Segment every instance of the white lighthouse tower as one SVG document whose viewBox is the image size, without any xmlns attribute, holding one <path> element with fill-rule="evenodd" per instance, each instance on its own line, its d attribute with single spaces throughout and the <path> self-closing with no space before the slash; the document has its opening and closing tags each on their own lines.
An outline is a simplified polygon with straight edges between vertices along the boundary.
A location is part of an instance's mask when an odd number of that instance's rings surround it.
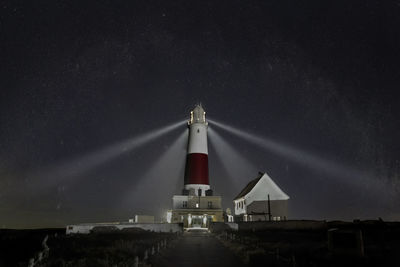
<svg viewBox="0 0 400 267">
<path fill-rule="evenodd" d="M 207 228 L 210 222 L 219 222 L 223 221 L 223 213 L 221 205 L 221 196 L 214 196 L 209 183 L 208 158 L 207 132 L 208 124 L 206 120 L 206 113 L 201 105 L 196 105 L 190 114 L 190 120 L 188 121 L 189 135 L 184 182 L 184 187 L 181 195 L 173 195 L 173 209 L 167 212 L 167 221 L 174 223 L 182 222 L 185 228 L 198 227 Z"/>
<path fill-rule="evenodd" d="M 190 120 L 188 121 L 189 131 L 189 136 L 185 174 L 185 183 L 184 190 L 188 191 L 193 190 L 195 195 L 200 196 L 205 196 L 206 192 L 211 193 L 210 191 L 208 167 L 208 158 L 207 135 L 207 130 L 208 124 L 205 116 L 205 112 L 201 105 L 197 105 L 190 114 Z"/>
</svg>

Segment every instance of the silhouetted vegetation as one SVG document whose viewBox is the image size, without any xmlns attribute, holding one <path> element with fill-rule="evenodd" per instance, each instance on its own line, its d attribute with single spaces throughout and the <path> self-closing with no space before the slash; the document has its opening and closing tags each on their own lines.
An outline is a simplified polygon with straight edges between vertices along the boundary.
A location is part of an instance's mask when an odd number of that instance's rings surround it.
<svg viewBox="0 0 400 267">
<path fill-rule="evenodd" d="M 2 252 L 6 252 L 1 258 L 1 266 L 28 266 L 29 260 L 37 255 L 43 248 L 42 242 L 46 235 L 48 235 L 47 245 L 49 249 L 48 255 L 35 265 L 45 267 L 58 266 L 133 266 L 136 255 L 141 262 L 145 256 L 145 250 L 149 256 L 154 249 L 176 237 L 176 234 L 170 233 L 158 233 L 141 230 L 142 229 L 133 229 L 118 231 L 95 231 L 90 234 L 79 234 L 65 235 L 65 229 L 21 230 L 1 230 L 1 245 Z"/>
<path fill-rule="evenodd" d="M 352 223 L 334 222 L 328 222 L 324 228 L 312 229 L 305 230 L 284 228 L 248 230 L 231 231 L 226 228 L 220 228 L 216 233 L 225 245 L 230 247 L 250 266 L 298 266 L 400 266 L 400 224 L 377 221 L 356 221 Z M 65 235 L 65 229 L 13 230 L 0 230 L 0 247 L 1 251 L 0 266 L 28 266 L 29 260 L 34 258 L 35 266 L 50 267 L 61 266 L 134 266 L 135 262 L 143 262 L 146 256 L 150 257 L 154 251 L 175 239 L 178 235 L 171 233 L 156 233 L 134 228 L 119 230 L 104 228 L 97 228 L 90 234 L 79 234 Z M 41 255 L 42 261 L 38 260 L 38 256 L 47 245 L 50 249 Z M 46 246 L 42 244 L 47 235 Z"/>
<path fill-rule="evenodd" d="M 22 230 L 4 229 L 0 229 L 0 266 L 27 266 L 30 258 L 34 257 L 37 252 L 43 249 L 42 246 L 42 242 L 46 235 L 53 236 L 60 236 L 65 235 L 65 229 L 33 229 Z"/>
<path fill-rule="evenodd" d="M 268 263 L 268 266 L 378 266 L 400 266 L 400 223 L 390 223 L 379 221 L 356 221 L 353 223 L 335 222 L 327 223 L 325 229 L 292 230 L 288 229 L 262 229 L 246 231 L 238 231 L 226 230 L 219 233 L 219 236 L 224 243 L 243 257 L 250 266 L 263 266 Z"/>
</svg>

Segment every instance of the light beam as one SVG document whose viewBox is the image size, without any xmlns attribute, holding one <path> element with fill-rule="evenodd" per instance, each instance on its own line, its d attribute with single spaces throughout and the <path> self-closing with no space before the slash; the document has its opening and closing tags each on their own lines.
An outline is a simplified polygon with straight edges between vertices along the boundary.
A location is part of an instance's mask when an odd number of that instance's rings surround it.
<svg viewBox="0 0 400 267">
<path fill-rule="evenodd" d="M 45 184 L 41 181 L 40 189 L 48 188 L 66 179 L 71 180 L 105 163 L 114 159 L 123 154 L 140 147 L 182 126 L 187 121 L 179 121 L 160 128 L 126 140 L 106 147 L 72 160 L 68 161 L 57 166 L 41 172 L 35 175 L 45 180 Z"/>
<path fill-rule="evenodd" d="M 209 139 L 211 144 L 215 150 L 219 159 L 233 184 L 236 190 L 240 190 L 244 183 L 248 182 L 248 179 L 256 175 L 259 170 L 243 156 L 231 145 L 222 138 L 213 128 L 209 127 L 208 131 L 210 137 Z"/>
<path fill-rule="evenodd" d="M 393 189 L 388 187 L 381 181 L 371 176 L 371 174 L 365 171 L 356 170 L 338 163 L 327 160 L 302 150 L 289 146 L 268 138 L 258 136 L 214 120 L 208 120 L 213 125 L 243 139 L 244 140 L 264 149 L 284 157 L 287 159 L 300 164 L 309 168 L 324 172 L 328 175 L 340 178 L 342 182 L 358 187 L 365 186 L 373 191 L 382 193 L 383 191 L 386 196 L 391 196 L 395 193 Z"/>
</svg>

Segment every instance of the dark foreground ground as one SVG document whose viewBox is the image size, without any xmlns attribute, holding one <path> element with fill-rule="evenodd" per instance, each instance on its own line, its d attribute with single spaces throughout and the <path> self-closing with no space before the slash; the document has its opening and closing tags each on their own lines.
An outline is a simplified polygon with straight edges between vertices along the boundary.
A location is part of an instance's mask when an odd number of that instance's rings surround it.
<svg viewBox="0 0 400 267">
<path fill-rule="evenodd" d="M 135 228 L 118 231 L 111 231 L 103 230 L 89 234 L 83 234 L 65 235 L 65 229 L 12 230 L 0 230 L 0 266 L 33 266 L 53 267 L 64 266 L 78 267 L 89 266 L 117 266 L 121 267 L 130 266 L 134 266 L 136 261 L 143 265 L 146 259 L 150 258 L 154 254 L 170 245 L 172 241 L 178 238 L 177 234 L 171 233 L 155 233 Z"/>
<path fill-rule="evenodd" d="M 329 223 L 322 227 L 306 228 L 276 227 L 280 224 L 264 225 L 246 223 L 246 227 L 236 232 L 224 226 L 213 228 L 213 233 L 195 232 L 181 234 L 148 232 L 140 229 L 131 229 L 127 231 L 99 231 L 86 235 L 65 235 L 65 229 L 13 230 L 0 230 L 0 266 L 36 266 L 158 266 L 298 266 L 400 266 L 400 223 L 370 222 L 344 223 Z"/>
<path fill-rule="evenodd" d="M 47 235 L 52 236 L 61 236 L 65 234 L 65 229 L 30 229 L 22 230 L 4 229 L 0 229 L 0 266 L 28 266 L 29 259 L 34 256 L 37 252 L 43 250 L 42 242 Z"/>
<path fill-rule="evenodd" d="M 244 264 L 239 256 L 234 253 L 234 251 L 223 245 L 214 234 L 198 231 L 200 232 L 194 232 L 184 233 L 179 239 L 174 242 L 174 245 L 158 254 L 154 257 L 150 259 L 149 263 L 154 266 L 160 266 L 164 267 L 168 266 L 186 266 L 190 267 L 213 266 L 228 266 L 232 267 L 239 266 L 243 266 Z"/>
<path fill-rule="evenodd" d="M 400 222 L 385 222 L 377 220 L 375 221 L 361 221 L 347 222 L 335 221 L 331 222 L 319 221 L 296 221 L 239 223 L 237 231 L 217 226 L 213 231 L 223 244 L 236 252 L 247 265 L 254 266 L 354 266 L 400 266 Z"/>
</svg>

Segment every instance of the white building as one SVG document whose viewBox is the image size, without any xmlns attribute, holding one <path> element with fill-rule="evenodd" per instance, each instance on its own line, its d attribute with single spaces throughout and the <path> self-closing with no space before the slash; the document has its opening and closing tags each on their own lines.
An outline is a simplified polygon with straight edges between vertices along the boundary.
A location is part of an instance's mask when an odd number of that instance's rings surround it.
<svg viewBox="0 0 400 267">
<path fill-rule="evenodd" d="M 258 177 L 247 184 L 246 186 L 238 195 L 234 200 L 234 213 L 236 221 L 268 221 L 272 220 L 277 221 L 282 220 L 286 220 L 287 216 L 287 208 L 289 196 L 282 191 L 266 173 L 259 173 Z"/>
</svg>

